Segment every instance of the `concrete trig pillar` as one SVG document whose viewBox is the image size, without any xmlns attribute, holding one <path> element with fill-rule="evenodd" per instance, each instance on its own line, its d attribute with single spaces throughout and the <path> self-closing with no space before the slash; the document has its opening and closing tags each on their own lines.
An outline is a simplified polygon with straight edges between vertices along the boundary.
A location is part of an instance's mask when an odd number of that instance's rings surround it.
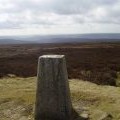
<svg viewBox="0 0 120 120">
<path fill-rule="evenodd" d="M 35 120 L 71 120 L 72 105 L 71 103 L 69 86 L 68 79 L 67 71 L 66 67 L 65 56 L 63 55 L 44 55 L 40 57 L 39 56 L 38 66 L 37 85 L 36 101 L 35 110 Z"/>
</svg>

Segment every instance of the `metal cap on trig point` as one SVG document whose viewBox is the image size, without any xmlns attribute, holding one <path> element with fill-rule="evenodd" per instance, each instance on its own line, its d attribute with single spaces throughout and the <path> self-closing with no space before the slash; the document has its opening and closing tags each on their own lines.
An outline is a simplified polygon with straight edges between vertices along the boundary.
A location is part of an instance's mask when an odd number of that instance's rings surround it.
<svg viewBox="0 0 120 120">
<path fill-rule="evenodd" d="M 64 55 L 44 55 L 40 57 L 39 56 L 38 66 L 37 85 L 36 101 L 35 110 L 35 120 L 70 120 L 71 117 L 72 107 L 70 96 L 70 92 L 69 87 L 68 78 L 66 66 L 65 57 Z"/>
</svg>

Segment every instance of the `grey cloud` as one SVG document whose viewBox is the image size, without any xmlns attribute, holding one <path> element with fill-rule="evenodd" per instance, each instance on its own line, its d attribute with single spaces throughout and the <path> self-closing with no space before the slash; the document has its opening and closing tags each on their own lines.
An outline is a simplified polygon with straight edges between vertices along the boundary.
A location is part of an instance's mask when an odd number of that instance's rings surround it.
<svg viewBox="0 0 120 120">
<path fill-rule="evenodd" d="M 20 29 L 21 28 L 19 24 L 11 22 L 10 23 L 8 22 L 3 22 L 1 23 L 0 24 L 0 29 Z"/>
<path fill-rule="evenodd" d="M 59 14 L 80 14 L 84 13 L 83 14 L 88 12 L 92 10 L 90 9 L 96 8 L 94 7 L 105 6 L 111 6 L 118 3 L 118 0 L 59 0 L 61 1 L 56 1 L 53 7 L 53 11 Z"/>
<path fill-rule="evenodd" d="M 74 20 L 79 23 L 97 23 L 104 24 L 102 23 L 107 24 L 120 24 L 120 6 L 119 8 L 120 4 L 120 0 L 118 1 L 116 1 L 112 2 L 114 1 L 109 1 L 109 5 L 108 3 L 107 5 L 108 1 L 105 2 L 101 1 L 102 2 L 98 1 L 94 4 L 97 4 L 97 6 L 95 6 L 88 10 L 90 11 L 83 13 L 79 14 L 79 16 L 75 17 L 74 16 Z M 103 9 L 105 11 L 97 11 L 98 8 L 102 9 L 101 10 Z M 95 13 L 96 11 L 96 14 L 92 13 L 93 11 L 93 9 Z M 102 12 L 104 13 L 99 13 Z"/>
<path fill-rule="evenodd" d="M 23 14 L 16 13 L 14 14 L 10 14 L 9 12 L 8 17 L 9 18 L 4 21 L 0 21 L 0 29 L 17 29 L 15 28 L 20 29 L 28 27 L 36 27 L 45 26 L 54 25 L 54 22 L 53 21 L 46 18 L 40 18 L 40 15 L 38 14 L 30 14 L 30 16 L 27 16 L 27 15 L 23 13 Z"/>
<path fill-rule="evenodd" d="M 111 6 L 114 4 L 117 4 L 119 0 L 49 0 L 52 2 L 47 2 L 48 1 L 44 2 L 34 2 L 34 0 L 15 0 L 17 1 L 12 1 L 12 2 L 14 5 L 13 9 L 7 9 L 6 12 L 19 12 L 27 10 L 31 10 L 31 12 L 33 11 L 37 12 L 35 11 L 50 12 L 54 12 L 58 14 L 72 14 L 83 13 L 89 11 L 94 7 L 102 6 L 106 5 Z"/>
<path fill-rule="evenodd" d="M 48 0 L 39 1 L 33 0 L 7 0 L 9 1 L 5 3 L 12 4 L 14 5 L 11 8 L 1 9 L 0 12 L 1 10 L 0 14 L 8 14 L 8 18 L 4 21 L 0 22 L 0 28 L 21 28 L 25 26 L 48 25 L 57 25 L 59 20 L 59 24 L 67 23 L 67 20 L 71 20 L 70 24 L 74 23 L 74 24 L 93 23 L 101 23 L 99 24 L 107 23 L 120 24 L 120 8 L 118 7 L 118 3 L 120 6 L 120 0 Z M 98 16 L 99 12 L 97 13 L 97 8 L 102 8 L 105 10 L 106 14 L 106 15 L 103 16 L 101 15 Z M 57 15 L 58 18 L 54 18 L 54 16 L 50 16 L 52 13 Z M 69 16 L 72 19 L 65 19 Z M 97 14 L 93 14 L 93 9 L 96 13 Z M 51 17 L 53 19 L 49 20 L 51 19 L 47 19 Z M 47 13 L 48 15 L 48 16 L 46 15 Z M 45 17 L 44 15 L 45 12 Z M 61 20 L 58 19 L 60 18 Z M 1 5 L 1 1 L 0 3 Z M 29 18 L 30 16 L 30 20 Z"/>
</svg>

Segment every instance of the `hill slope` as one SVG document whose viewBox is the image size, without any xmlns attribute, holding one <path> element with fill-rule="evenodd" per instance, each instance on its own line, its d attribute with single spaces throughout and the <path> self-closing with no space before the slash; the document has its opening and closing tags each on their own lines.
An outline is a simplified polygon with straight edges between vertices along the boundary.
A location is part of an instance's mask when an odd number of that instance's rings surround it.
<svg viewBox="0 0 120 120">
<path fill-rule="evenodd" d="M 99 33 L 95 34 L 70 34 L 66 35 L 68 34 L 64 35 L 34 35 L 18 36 L 0 36 L 0 44 L 17 44 L 32 43 L 66 43 L 81 42 L 111 42 L 120 41 L 120 33 Z"/>
</svg>

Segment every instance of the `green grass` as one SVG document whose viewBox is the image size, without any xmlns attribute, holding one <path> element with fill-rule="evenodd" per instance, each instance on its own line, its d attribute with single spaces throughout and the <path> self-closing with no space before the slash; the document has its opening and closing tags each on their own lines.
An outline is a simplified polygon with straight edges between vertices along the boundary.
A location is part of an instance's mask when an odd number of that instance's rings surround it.
<svg viewBox="0 0 120 120">
<path fill-rule="evenodd" d="M 81 110 L 83 110 L 88 113 L 91 119 L 92 120 L 98 120 L 98 116 L 102 113 L 100 112 L 106 112 L 112 114 L 113 118 L 113 120 L 120 120 L 120 89 L 119 87 L 107 86 L 103 86 L 97 85 L 92 83 L 79 80 L 70 80 L 70 86 L 72 103 L 75 110 L 80 114 L 81 112 Z M 35 101 L 36 81 L 36 77 L 27 78 L 11 77 L 8 77 L 0 79 L 0 120 L 33 120 L 33 114 Z"/>
</svg>

